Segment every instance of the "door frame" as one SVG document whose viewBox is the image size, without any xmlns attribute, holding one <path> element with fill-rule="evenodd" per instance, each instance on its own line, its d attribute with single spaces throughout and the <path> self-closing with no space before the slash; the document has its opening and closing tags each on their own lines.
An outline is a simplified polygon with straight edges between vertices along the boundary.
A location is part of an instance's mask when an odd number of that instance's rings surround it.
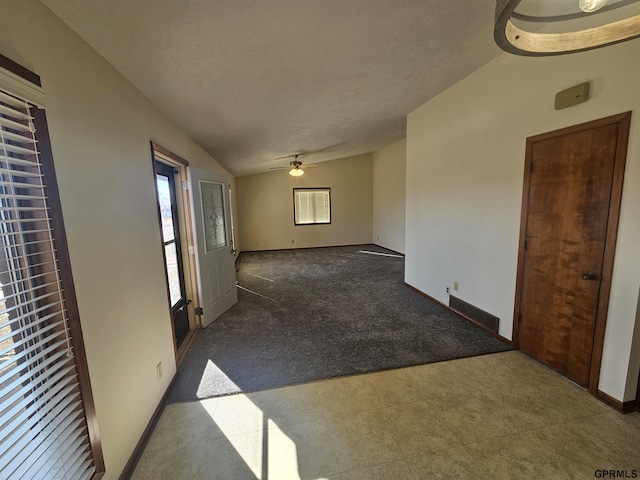
<svg viewBox="0 0 640 480">
<path fill-rule="evenodd" d="M 159 144 L 151 140 L 150 144 L 151 148 L 154 186 L 157 195 L 157 187 L 155 187 L 155 161 L 159 160 L 173 167 L 178 170 L 179 181 L 176 186 L 176 195 L 179 227 L 181 236 L 180 241 L 183 264 L 185 288 L 185 296 L 192 301 L 187 304 L 189 324 L 189 332 L 179 349 L 174 345 L 174 352 L 177 366 L 181 362 L 195 336 L 195 331 L 200 327 L 199 320 L 194 311 L 194 306 L 199 300 L 195 279 L 195 269 L 193 249 L 195 235 L 192 229 L 192 215 L 188 187 L 186 189 L 188 161 Z M 162 250 L 166 278 L 167 275 L 166 268 L 166 261 L 164 257 L 164 246 Z M 173 319 L 171 319 L 172 336 L 175 336 Z M 167 302 L 170 304 L 169 288 L 167 284 Z M 171 314 L 171 304 L 168 310 Z M 160 214 L 158 210 L 159 220 L 160 222 Z"/>
<path fill-rule="evenodd" d="M 600 286 L 588 383 L 588 391 L 593 395 L 597 395 L 599 381 L 612 279 L 625 167 L 630 126 L 631 111 L 619 114 L 549 132 L 526 138 L 526 147 L 519 243 L 513 325 L 513 347 L 519 350 L 519 323 L 524 275 L 526 231 L 529 209 L 530 183 L 531 179 L 533 143 L 614 124 L 618 124 L 618 131 L 608 218 Z"/>
</svg>

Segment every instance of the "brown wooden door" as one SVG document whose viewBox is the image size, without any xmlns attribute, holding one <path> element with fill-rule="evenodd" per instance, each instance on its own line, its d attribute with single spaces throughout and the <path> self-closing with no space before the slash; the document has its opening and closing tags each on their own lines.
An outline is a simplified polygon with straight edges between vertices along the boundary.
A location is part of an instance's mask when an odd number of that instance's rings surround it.
<svg viewBox="0 0 640 480">
<path fill-rule="evenodd" d="M 528 174 L 525 179 L 525 197 L 523 207 L 523 242 L 519 268 L 519 309 L 515 339 L 519 348 L 581 385 L 588 387 L 589 383 L 598 314 L 603 305 L 601 291 L 604 276 L 610 275 L 611 266 L 605 265 L 605 247 L 611 236 L 610 228 L 617 228 L 617 212 L 614 226 L 610 223 L 612 193 L 618 189 L 615 178 L 619 177 L 616 161 L 620 137 L 620 123 L 597 125 L 591 123 L 583 129 L 574 127 L 561 134 L 553 133 L 528 139 L 527 160 Z M 604 287 L 609 288 L 609 278 Z"/>
</svg>

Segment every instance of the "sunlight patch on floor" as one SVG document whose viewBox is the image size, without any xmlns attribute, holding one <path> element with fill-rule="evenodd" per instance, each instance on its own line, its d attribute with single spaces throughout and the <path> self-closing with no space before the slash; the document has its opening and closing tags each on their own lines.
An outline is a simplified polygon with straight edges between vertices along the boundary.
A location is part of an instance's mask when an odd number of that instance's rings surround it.
<svg viewBox="0 0 640 480">
<path fill-rule="evenodd" d="M 228 391 L 241 391 L 241 389 L 214 363 L 210 360 L 208 360 L 200 380 L 198 388 L 196 392 L 197 397 L 202 398 L 206 396 L 207 386 L 211 379 L 216 379 L 216 382 L 222 386 Z"/>
<path fill-rule="evenodd" d="M 361 250 L 357 253 L 362 253 L 374 255 L 385 256 L 390 257 L 403 258 L 403 256 L 401 255 L 394 254 L 390 254 L 378 252 L 369 251 L 363 250 Z"/>
<path fill-rule="evenodd" d="M 202 400 L 200 403 L 241 459 L 257 480 L 301 480 L 299 469 L 299 457 L 297 445 L 278 425 L 274 420 L 265 417 L 264 413 L 246 394 L 236 394 L 231 396 Z M 314 480 L 326 480 L 326 477 L 318 477 Z"/>
<path fill-rule="evenodd" d="M 271 301 L 275 303 L 277 303 L 277 301 L 269 297 L 259 293 L 247 288 L 242 286 L 238 283 L 235 285 L 240 289 L 252 294 Z"/>
</svg>

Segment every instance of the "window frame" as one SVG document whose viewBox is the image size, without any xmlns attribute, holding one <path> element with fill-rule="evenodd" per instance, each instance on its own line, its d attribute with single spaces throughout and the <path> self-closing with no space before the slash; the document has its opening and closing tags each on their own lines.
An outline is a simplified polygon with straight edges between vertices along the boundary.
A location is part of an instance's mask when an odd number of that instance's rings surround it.
<svg viewBox="0 0 640 480">
<path fill-rule="evenodd" d="M 97 416 L 91 385 L 88 365 L 78 307 L 64 222 L 47 121 L 45 110 L 33 101 L 29 96 L 17 95 L 31 105 L 30 111 L 36 130 L 35 137 L 38 143 L 38 153 L 41 160 L 41 167 L 44 189 L 50 214 L 50 229 L 54 239 L 60 278 L 59 282 L 64 292 L 64 305 L 66 310 L 69 335 L 75 359 L 75 369 L 78 377 L 78 381 L 93 464 L 95 470 L 90 480 L 100 480 L 105 475 L 105 465 L 98 425 Z M 43 95 L 39 76 L 8 58 L 0 54 L 0 68 L 20 78 L 24 83 L 19 87 L 33 88 L 34 94 Z"/>
<path fill-rule="evenodd" d="M 293 216 L 294 226 L 324 225 L 331 225 L 332 221 L 331 188 L 329 187 L 301 187 L 299 188 L 293 188 Z M 328 206 L 329 222 L 320 222 L 316 221 L 309 223 L 298 223 L 297 219 L 296 210 L 296 192 L 313 192 L 322 191 L 328 193 Z"/>
</svg>

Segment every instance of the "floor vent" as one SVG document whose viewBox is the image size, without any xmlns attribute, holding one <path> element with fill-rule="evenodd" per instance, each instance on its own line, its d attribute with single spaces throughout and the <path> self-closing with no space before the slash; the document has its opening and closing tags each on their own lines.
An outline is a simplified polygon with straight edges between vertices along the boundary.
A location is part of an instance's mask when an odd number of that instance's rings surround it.
<svg viewBox="0 0 640 480">
<path fill-rule="evenodd" d="M 474 321 L 486 327 L 490 330 L 497 333 L 499 326 L 499 318 L 472 305 L 450 294 L 449 299 L 449 307 L 454 310 L 464 315 Z"/>
</svg>

